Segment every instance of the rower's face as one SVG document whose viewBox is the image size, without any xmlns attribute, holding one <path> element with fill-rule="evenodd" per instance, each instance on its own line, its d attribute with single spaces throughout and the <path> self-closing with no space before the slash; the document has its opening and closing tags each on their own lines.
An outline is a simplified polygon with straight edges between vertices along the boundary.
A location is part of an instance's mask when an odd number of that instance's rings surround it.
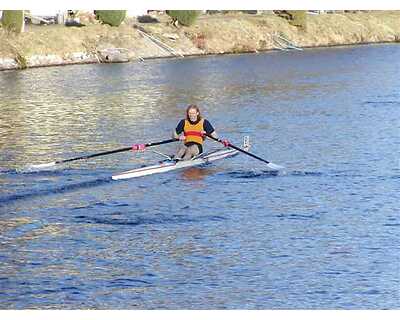
<svg viewBox="0 0 400 320">
<path fill-rule="evenodd" d="M 197 120 L 199 113 L 196 109 L 190 109 L 188 112 L 189 119 L 193 122 Z"/>
</svg>

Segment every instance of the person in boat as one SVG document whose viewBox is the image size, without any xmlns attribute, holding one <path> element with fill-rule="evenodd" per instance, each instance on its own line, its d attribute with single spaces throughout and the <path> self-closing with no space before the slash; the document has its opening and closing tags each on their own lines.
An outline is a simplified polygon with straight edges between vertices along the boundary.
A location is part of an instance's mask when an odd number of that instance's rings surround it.
<svg viewBox="0 0 400 320">
<path fill-rule="evenodd" d="M 210 135 L 218 140 L 218 135 L 209 121 L 201 116 L 200 109 L 195 105 L 189 105 L 186 110 L 186 118 L 181 120 L 173 132 L 173 138 L 183 141 L 183 145 L 179 149 L 174 158 L 176 160 L 188 160 L 202 153 L 203 153 L 203 145 L 205 138 L 205 134 Z M 221 140 L 226 147 L 229 145 L 229 140 Z"/>
</svg>

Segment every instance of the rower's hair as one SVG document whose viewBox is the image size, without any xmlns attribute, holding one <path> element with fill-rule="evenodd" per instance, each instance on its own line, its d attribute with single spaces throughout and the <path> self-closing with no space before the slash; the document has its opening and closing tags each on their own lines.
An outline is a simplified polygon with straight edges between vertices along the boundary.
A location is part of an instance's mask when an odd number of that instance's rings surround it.
<svg viewBox="0 0 400 320">
<path fill-rule="evenodd" d="M 199 107 L 196 105 L 191 104 L 191 105 L 188 106 L 186 110 L 186 119 L 189 120 L 190 120 L 189 115 L 189 111 L 190 109 L 194 109 L 198 112 L 198 116 L 197 120 L 201 120 L 202 118 Z"/>
</svg>

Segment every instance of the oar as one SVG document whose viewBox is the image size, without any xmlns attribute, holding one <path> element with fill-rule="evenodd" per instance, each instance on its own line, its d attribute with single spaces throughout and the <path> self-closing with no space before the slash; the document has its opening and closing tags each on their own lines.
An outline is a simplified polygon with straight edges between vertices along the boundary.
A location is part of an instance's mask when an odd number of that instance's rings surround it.
<svg viewBox="0 0 400 320">
<path fill-rule="evenodd" d="M 132 146 L 128 147 L 126 147 L 118 149 L 87 155 L 68 159 L 60 160 L 48 163 L 28 166 L 31 169 L 42 169 L 54 166 L 58 164 L 60 164 L 68 162 L 96 157 L 106 155 L 122 152 L 132 150 Z M 169 140 L 165 140 L 157 142 L 151 142 L 144 145 L 145 147 L 149 147 L 159 145 L 165 144 L 173 142 L 178 141 L 177 139 L 167 139 Z"/>
<path fill-rule="evenodd" d="M 227 146 L 234 149 L 239 151 L 245 154 L 263 162 L 267 164 L 268 167 L 274 170 L 280 170 L 284 169 L 284 167 L 273 163 L 262 158 L 238 147 L 230 143 L 229 142 Z M 205 134 L 205 135 L 213 140 L 218 141 L 216 142 L 225 143 L 220 139 L 215 138 L 208 134 Z"/>
</svg>

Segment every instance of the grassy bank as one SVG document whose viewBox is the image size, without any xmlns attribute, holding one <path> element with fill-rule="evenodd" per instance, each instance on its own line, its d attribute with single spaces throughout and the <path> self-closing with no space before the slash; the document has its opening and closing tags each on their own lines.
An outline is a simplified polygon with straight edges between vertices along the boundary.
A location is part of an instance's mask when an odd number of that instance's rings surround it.
<svg viewBox="0 0 400 320">
<path fill-rule="evenodd" d="M 298 47 L 310 47 L 400 41 L 400 11 L 371 11 L 371 12 L 313 15 L 307 15 L 307 30 L 302 30 L 289 24 L 287 20 L 272 14 L 254 15 L 239 13 L 204 15 L 191 27 L 176 27 L 170 24 L 169 18 L 165 15 L 157 15 L 158 23 L 140 23 L 132 18 L 118 28 L 100 24 L 92 21 L 84 27 L 67 27 L 58 25 L 40 26 L 26 26 L 26 32 L 17 35 L 0 29 L 0 69 L 14 69 L 20 67 L 28 67 L 74 63 L 91 63 L 109 61 L 129 61 L 140 59 L 178 55 L 191 55 L 254 52 L 279 48 L 276 37 L 281 36 Z M 161 41 L 167 48 L 143 35 L 139 29 Z M 114 50 L 112 54 L 108 54 L 108 50 Z M 119 54 L 124 56 L 115 58 Z"/>
</svg>

